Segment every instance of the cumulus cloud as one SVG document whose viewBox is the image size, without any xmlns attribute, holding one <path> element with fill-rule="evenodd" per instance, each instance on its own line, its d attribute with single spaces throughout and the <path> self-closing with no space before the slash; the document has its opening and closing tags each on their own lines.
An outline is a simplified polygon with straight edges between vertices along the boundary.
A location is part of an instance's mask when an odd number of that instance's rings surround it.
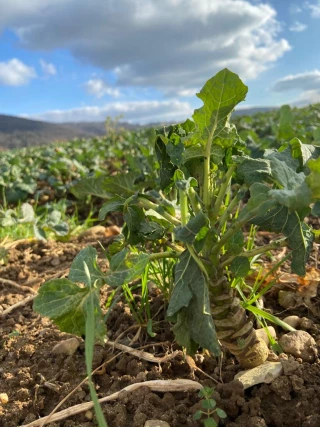
<svg viewBox="0 0 320 427">
<path fill-rule="evenodd" d="M 189 103 L 176 100 L 167 100 L 163 101 L 142 101 L 120 102 L 109 103 L 103 106 L 87 106 L 66 110 L 55 110 L 33 115 L 23 115 L 26 117 L 55 122 L 68 122 L 91 121 L 104 121 L 107 116 L 115 117 L 123 114 L 123 120 L 132 123 L 137 123 L 142 124 L 154 122 L 172 122 L 184 120 L 187 117 L 192 115 L 193 111 Z"/>
<path fill-rule="evenodd" d="M 295 90 L 296 91 L 320 90 L 320 71 L 316 69 L 316 70 L 308 72 L 292 75 L 288 75 L 276 81 L 272 86 L 272 90 L 278 92 L 291 91 Z"/>
<path fill-rule="evenodd" d="M 280 79 L 275 82 L 271 89 L 277 92 L 297 92 L 299 93 L 298 97 L 287 103 L 298 106 L 302 106 L 306 105 L 320 102 L 320 70 L 315 70 L 298 74 L 286 76 Z"/>
<path fill-rule="evenodd" d="M 320 89 L 318 90 L 311 90 L 303 92 L 298 98 L 291 102 L 291 104 L 298 106 L 303 106 L 316 103 L 320 103 Z"/>
<path fill-rule="evenodd" d="M 5 62 L 0 62 L 0 85 L 16 86 L 20 86 L 28 84 L 31 79 L 36 77 L 36 73 L 33 67 L 28 66 L 18 59 L 14 58 Z"/>
<path fill-rule="evenodd" d="M 156 0 L 96 0 L 93 4 L 85 0 L 12 0 L 0 0 L 0 10 L 5 12 L 0 16 L 0 26 L 13 28 L 24 46 L 30 49 L 49 51 L 62 46 L 70 51 L 75 58 L 101 68 L 115 73 L 117 87 L 126 86 L 152 87 L 170 94 L 201 87 L 205 81 L 223 67 L 229 67 L 244 79 L 254 78 L 269 67 L 290 49 L 289 43 L 278 35 L 281 30 L 274 8 L 267 4 L 255 3 L 245 0 Z"/>
<path fill-rule="evenodd" d="M 314 18 L 320 18 L 320 3 L 318 0 L 317 4 L 311 4 L 311 3 L 307 1 L 306 3 L 306 7 L 311 11 L 311 16 Z"/>
<path fill-rule="evenodd" d="M 46 76 L 52 76 L 56 74 L 57 73 L 56 68 L 54 65 L 55 64 L 49 63 L 47 62 L 42 59 L 39 60 L 42 70 Z"/>
<path fill-rule="evenodd" d="M 111 87 L 105 82 L 101 79 L 91 79 L 85 83 L 84 86 L 88 94 L 92 95 L 98 98 L 101 98 L 107 95 L 113 97 L 118 97 L 120 96 L 120 92 L 118 89 Z"/>
<path fill-rule="evenodd" d="M 300 21 L 295 21 L 294 24 L 289 27 L 289 30 L 293 32 L 302 32 L 307 29 L 307 25 L 299 22 Z"/>
</svg>

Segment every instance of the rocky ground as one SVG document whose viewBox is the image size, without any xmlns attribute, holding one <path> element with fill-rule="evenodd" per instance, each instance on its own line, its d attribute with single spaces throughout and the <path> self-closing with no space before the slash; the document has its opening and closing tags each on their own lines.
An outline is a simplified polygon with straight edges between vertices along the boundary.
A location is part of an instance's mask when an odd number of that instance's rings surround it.
<svg viewBox="0 0 320 427">
<path fill-rule="evenodd" d="M 104 397 L 120 391 L 131 385 L 153 380 L 170 380 L 181 379 L 190 380 L 213 388 L 217 406 L 226 412 L 227 418 L 220 425 L 251 427 L 275 426 L 280 427 L 318 427 L 320 423 L 320 367 L 317 352 L 320 342 L 320 300 L 318 260 L 319 248 L 316 244 L 306 279 L 302 280 L 283 275 L 265 301 L 265 308 L 282 319 L 294 316 L 287 320 L 301 332 L 286 334 L 280 327 L 275 327 L 275 332 L 287 354 L 278 355 L 271 353 L 270 361 L 280 368 L 274 376 L 265 376 L 262 383 L 252 385 L 252 379 L 239 381 L 233 378 L 242 370 L 235 360 L 226 351 L 220 360 L 205 353 L 198 353 L 194 359 L 184 356 L 174 341 L 169 325 L 165 320 L 165 309 L 161 295 L 155 289 L 150 298 L 156 336 L 152 338 L 147 334 L 145 325 L 138 325 L 126 304 L 120 299 L 108 319 L 108 335 L 111 340 L 116 341 L 116 345 L 95 346 L 93 367 L 96 371 L 93 377 L 98 396 Z M 70 392 L 74 391 L 62 404 L 58 411 L 91 401 L 87 382 L 82 382 L 86 377 L 83 339 L 60 332 L 48 319 L 42 318 L 32 310 L 32 301 L 37 290 L 42 283 L 50 278 L 67 276 L 71 262 L 80 249 L 90 244 L 96 247 L 99 252 L 99 263 L 102 269 L 109 268 L 96 239 L 106 247 L 117 229 L 99 229 L 96 234 L 91 232 L 68 242 L 52 242 L 22 241 L 4 245 L 6 251 L 2 255 L 0 269 L 0 427 L 35 426 L 36 420 L 49 414 Z M 110 427 L 133 427 L 154 426 L 164 427 L 201 426 L 203 422 L 192 419 L 201 404 L 197 391 L 191 390 L 155 392 L 145 385 L 133 391 L 118 393 L 116 400 L 101 405 Z M 82 412 L 48 424 L 52 427 L 92 427 L 97 425 L 93 410 L 87 409 Z M 108 294 L 108 289 L 104 287 L 103 302 Z M 128 347 L 135 350 L 135 354 L 126 352 Z M 152 424 L 149 420 L 159 420 Z"/>
</svg>

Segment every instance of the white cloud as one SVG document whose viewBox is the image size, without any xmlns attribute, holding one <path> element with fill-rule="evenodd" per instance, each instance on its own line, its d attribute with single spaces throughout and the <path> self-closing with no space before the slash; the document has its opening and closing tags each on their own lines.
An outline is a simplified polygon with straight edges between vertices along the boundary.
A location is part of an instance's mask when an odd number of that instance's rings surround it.
<svg viewBox="0 0 320 427">
<path fill-rule="evenodd" d="M 293 105 L 300 106 L 316 103 L 320 102 L 320 70 L 315 70 L 298 74 L 285 76 L 285 77 L 276 81 L 272 87 L 272 90 L 278 92 L 284 92 L 289 91 L 293 92 L 297 92 L 300 94 L 296 98 L 288 102 L 288 103 Z"/>
<path fill-rule="evenodd" d="M 42 70 L 46 76 L 52 76 L 56 74 L 57 73 L 56 68 L 54 65 L 55 64 L 49 63 L 47 62 L 42 59 L 39 60 Z"/>
<path fill-rule="evenodd" d="M 272 90 L 277 92 L 292 91 L 303 91 L 316 90 L 320 90 L 320 71 L 316 69 L 316 70 L 308 72 L 292 75 L 288 75 L 276 81 L 272 86 Z"/>
<path fill-rule="evenodd" d="M 69 50 L 76 59 L 116 73 L 118 87 L 130 86 L 151 87 L 170 94 L 195 88 L 199 90 L 205 81 L 223 67 L 229 67 L 244 79 L 254 78 L 274 64 L 290 47 L 288 41 L 278 36 L 281 28 L 276 16 L 276 11 L 271 5 L 243 0 L 153 0 L 96 0 L 93 5 L 85 0 L 11 0 L 0 0 L 0 26 L 14 29 L 22 44 L 29 49 L 48 51 L 62 47 Z"/>
<path fill-rule="evenodd" d="M 296 4 L 291 4 L 289 7 L 289 11 L 292 15 L 293 14 L 301 13 L 302 11 L 301 7 L 300 7 Z"/>
<path fill-rule="evenodd" d="M 176 100 L 166 100 L 164 101 L 142 101 L 120 102 L 115 102 L 107 104 L 101 107 L 97 106 L 87 106 L 66 110 L 55 110 L 33 115 L 23 115 L 26 117 L 48 121 L 57 122 L 102 121 L 108 116 L 116 117 L 123 114 L 123 120 L 132 123 L 137 123 L 142 124 L 154 122 L 178 122 L 193 114 L 193 110 L 189 103 Z"/>
<path fill-rule="evenodd" d="M 293 32 L 302 32 L 307 29 L 307 25 L 299 22 L 300 21 L 295 21 L 294 24 L 289 27 L 289 30 Z"/>
<path fill-rule="evenodd" d="M 0 85 L 16 86 L 20 86 L 28 84 L 31 79 L 36 77 L 36 73 L 33 67 L 28 66 L 18 59 L 14 58 L 5 62 L 0 62 Z"/>
<path fill-rule="evenodd" d="M 311 90 L 303 92 L 298 98 L 291 102 L 291 104 L 298 106 L 303 106 L 311 104 L 320 103 L 320 89 L 318 90 Z"/>
<path fill-rule="evenodd" d="M 88 93 L 98 98 L 101 98 L 107 95 L 113 97 L 118 97 L 120 96 L 120 92 L 118 89 L 110 87 L 108 84 L 101 79 L 91 79 L 85 83 L 84 86 L 87 92 Z"/>
<path fill-rule="evenodd" d="M 311 17 L 316 18 L 320 18 L 320 3 L 318 0 L 317 4 L 312 4 L 308 1 L 305 3 L 307 8 L 311 10 Z"/>
</svg>

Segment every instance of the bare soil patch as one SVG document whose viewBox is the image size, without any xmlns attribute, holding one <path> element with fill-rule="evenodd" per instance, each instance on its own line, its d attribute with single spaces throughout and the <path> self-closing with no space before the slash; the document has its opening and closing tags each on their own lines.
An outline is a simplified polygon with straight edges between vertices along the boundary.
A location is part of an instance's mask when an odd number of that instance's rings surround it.
<svg viewBox="0 0 320 427">
<path fill-rule="evenodd" d="M 289 427 L 318 427 L 320 423 L 320 365 L 317 360 L 313 365 L 291 357 L 284 363 L 284 374 L 269 384 L 258 385 L 244 391 L 240 382 L 232 380 L 240 368 L 235 360 L 226 353 L 221 361 L 204 353 L 196 355 L 194 363 L 180 355 L 161 364 L 151 363 L 107 346 L 95 346 L 93 369 L 103 365 L 93 377 L 99 397 L 109 395 L 131 384 L 153 379 L 193 379 L 206 386 L 215 387 L 215 396 L 218 406 L 226 411 L 228 418 L 220 425 L 250 427 L 262 426 Z M 47 319 L 42 318 L 32 310 L 32 300 L 5 315 L 0 317 L 0 392 L 8 395 L 8 403 L 0 405 L 0 427 L 15 427 L 27 424 L 50 413 L 60 401 L 86 377 L 83 340 L 79 338 L 80 346 L 73 355 L 57 355 L 52 352 L 53 346 L 71 336 L 61 332 Z M 29 241 L 17 242 L 9 248 L 6 258 L 0 269 L 0 313 L 33 294 L 41 284 L 50 278 L 67 276 L 70 265 L 78 251 L 90 243 L 99 251 L 99 262 L 102 268 L 107 268 L 107 264 L 97 240 L 107 247 L 111 237 L 103 233 L 93 239 L 91 235 L 65 243 Z M 133 393 L 123 393 L 117 401 L 103 405 L 103 410 L 110 427 L 142 427 L 149 418 L 167 421 L 171 427 L 190 426 L 194 427 L 203 425 L 193 419 L 194 412 L 201 407 L 196 392 L 153 393 L 146 386 Z M 143 349 L 157 356 L 162 357 L 178 349 L 165 317 L 165 311 L 161 295 L 155 290 L 150 299 L 156 337 L 150 338 L 143 324 L 140 331 L 128 307 L 122 301 L 118 302 L 108 319 L 108 334 L 111 339 L 138 349 Z M 318 295 L 310 299 L 313 309 L 304 304 L 294 309 L 285 310 L 278 305 L 276 292 L 271 293 L 267 299 L 268 309 L 282 318 L 292 314 L 308 318 L 313 322 L 308 327 L 308 331 L 320 345 L 320 320 L 316 310 L 319 306 L 319 289 Z M 93 410 L 48 425 L 52 427 L 96 427 Z M 85 382 L 59 409 L 63 409 L 79 403 L 90 401 L 89 387 Z M 283 332 L 277 329 L 279 338 Z"/>
</svg>

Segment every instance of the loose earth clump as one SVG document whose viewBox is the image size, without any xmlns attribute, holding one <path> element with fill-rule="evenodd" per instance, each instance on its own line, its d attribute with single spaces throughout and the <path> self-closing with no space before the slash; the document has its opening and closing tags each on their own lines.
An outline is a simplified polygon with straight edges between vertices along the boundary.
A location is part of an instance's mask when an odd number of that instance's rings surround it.
<svg viewBox="0 0 320 427">
<path fill-rule="evenodd" d="M 121 390 L 130 384 L 157 379 L 192 379 L 215 389 L 214 396 L 218 407 L 224 410 L 229 417 L 220 425 L 235 426 L 315 427 L 320 425 L 320 366 L 318 360 L 312 363 L 306 363 L 291 356 L 282 356 L 283 374 L 269 384 L 261 384 L 245 390 L 239 381 L 233 381 L 234 375 L 242 369 L 227 351 L 220 361 L 203 352 L 196 355 L 193 361 L 180 355 L 159 365 L 122 352 L 109 346 L 96 346 L 94 352 L 93 370 L 102 365 L 93 377 L 98 396 L 102 397 Z M 4 427 L 15 427 L 27 424 L 50 413 L 63 398 L 80 384 L 86 376 L 83 339 L 77 338 L 80 344 L 73 354 L 57 354 L 53 347 L 73 336 L 61 332 L 48 320 L 33 312 L 31 300 L 0 319 L 0 394 L 8 395 L 8 402 L 0 403 L 0 425 Z M 59 277 L 66 276 L 74 256 L 88 244 L 95 245 L 99 253 L 99 265 L 103 270 L 108 267 L 99 245 L 89 237 L 74 239 L 67 243 L 27 241 L 17 242 L 8 250 L 6 262 L 0 268 L 0 307 L 2 311 L 33 294 L 43 282 L 54 275 Z M 154 419 L 165 421 L 172 427 L 189 426 L 202 426 L 201 422 L 193 420 L 193 416 L 200 407 L 200 400 L 196 392 L 178 392 L 154 393 L 146 386 L 132 393 L 122 393 L 117 401 L 101 405 L 109 426 L 124 426 L 143 427 L 147 420 Z M 154 331 L 157 335 L 151 339 L 143 325 L 140 331 L 126 303 L 120 299 L 108 319 L 108 336 L 112 340 L 163 357 L 180 348 L 175 344 L 170 324 L 165 321 L 162 296 L 155 288 L 150 297 L 151 311 L 154 316 Z M 306 326 L 318 345 L 320 344 L 320 318 L 311 312 L 306 305 L 284 311 L 278 304 L 275 290 L 267 298 L 267 309 L 282 318 L 291 315 L 310 318 L 312 323 Z M 96 425 L 93 409 L 50 424 L 51 427 L 92 427 Z M 91 400 L 87 383 L 83 383 L 63 404 L 59 410 Z M 109 244 L 110 238 L 102 235 L 99 239 L 104 247 Z M 319 301 L 319 294 L 311 300 L 315 306 Z M 109 291 L 105 289 L 103 303 Z M 278 338 L 283 332 L 277 328 Z"/>
</svg>

